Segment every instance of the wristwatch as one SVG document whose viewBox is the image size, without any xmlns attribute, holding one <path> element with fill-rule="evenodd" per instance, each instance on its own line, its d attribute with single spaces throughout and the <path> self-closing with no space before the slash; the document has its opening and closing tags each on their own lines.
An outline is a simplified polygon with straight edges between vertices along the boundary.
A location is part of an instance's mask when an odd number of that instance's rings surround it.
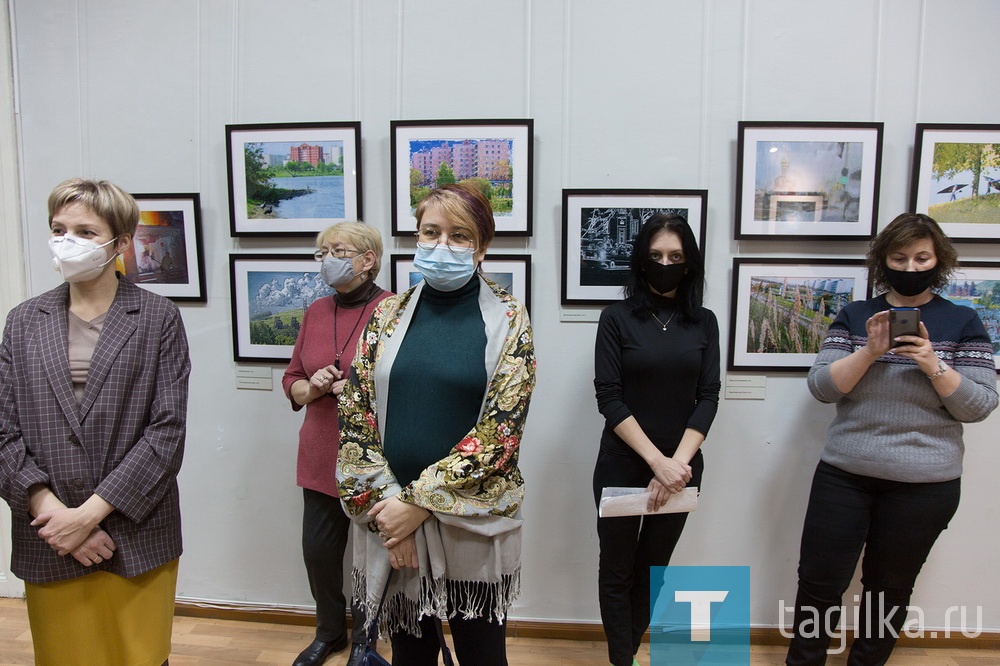
<svg viewBox="0 0 1000 666">
<path fill-rule="evenodd" d="M 930 380 L 934 380 L 943 375 L 950 368 L 943 360 L 939 358 L 938 361 L 938 370 L 932 374 L 925 376 Z"/>
</svg>

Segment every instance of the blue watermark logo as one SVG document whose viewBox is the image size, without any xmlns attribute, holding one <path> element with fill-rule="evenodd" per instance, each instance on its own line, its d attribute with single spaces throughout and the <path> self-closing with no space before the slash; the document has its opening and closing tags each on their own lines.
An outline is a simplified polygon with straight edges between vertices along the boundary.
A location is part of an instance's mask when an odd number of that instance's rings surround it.
<svg viewBox="0 0 1000 666">
<path fill-rule="evenodd" d="M 671 566 L 650 568 L 651 595 L 650 630 L 651 666 L 707 666 L 714 665 L 741 666 L 750 664 L 750 568 L 745 566 Z"/>
</svg>

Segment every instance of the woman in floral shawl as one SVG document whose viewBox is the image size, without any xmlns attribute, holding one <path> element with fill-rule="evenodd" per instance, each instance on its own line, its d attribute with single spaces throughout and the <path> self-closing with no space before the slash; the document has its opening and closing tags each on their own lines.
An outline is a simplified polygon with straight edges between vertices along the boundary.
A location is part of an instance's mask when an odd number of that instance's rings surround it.
<svg viewBox="0 0 1000 666">
<path fill-rule="evenodd" d="M 435 618 L 448 619 L 459 663 L 479 666 L 506 665 L 504 619 L 519 590 L 523 481 L 516 462 L 534 379 L 535 363 L 529 318 L 522 304 L 476 271 L 495 232 L 490 203 L 477 188 L 458 184 L 434 189 L 416 208 L 418 246 L 414 264 L 425 279 L 410 290 L 380 302 L 361 338 L 349 381 L 340 398 L 341 444 L 337 472 L 341 497 L 354 521 L 354 594 L 373 618 L 389 572 L 395 569 L 379 624 L 391 636 L 394 666 L 436 664 L 439 646 Z"/>
</svg>

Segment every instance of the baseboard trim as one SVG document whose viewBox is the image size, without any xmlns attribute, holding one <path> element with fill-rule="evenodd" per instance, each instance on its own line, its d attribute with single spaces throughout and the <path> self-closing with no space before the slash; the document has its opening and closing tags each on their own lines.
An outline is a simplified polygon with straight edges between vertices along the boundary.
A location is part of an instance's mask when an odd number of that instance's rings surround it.
<svg viewBox="0 0 1000 666">
<path fill-rule="evenodd" d="M 278 609 L 262 610 L 258 608 L 246 608 L 236 604 L 213 603 L 211 607 L 178 600 L 175 609 L 176 615 L 211 619 L 231 620 L 304 626 L 313 626 L 315 621 L 314 614 Z M 601 642 L 605 640 L 602 624 L 596 623 L 558 622 L 527 620 L 509 620 L 507 636 L 512 637 L 557 639 L 562 640 Z M 900 636 L 897 646 L 904 647 L 1000 650 L 1000 632 L 983 632 L 973 637 L 964 635 L 911 637 Z M 750 640 L 752 645 L 787 645 L 788 641 L 776 627 L 753 627 L 750 631 Z M 648 633 L 644 640 L 648 642 Z M 444 630 L 448 631 L 447 623 Z"/>
</svg>

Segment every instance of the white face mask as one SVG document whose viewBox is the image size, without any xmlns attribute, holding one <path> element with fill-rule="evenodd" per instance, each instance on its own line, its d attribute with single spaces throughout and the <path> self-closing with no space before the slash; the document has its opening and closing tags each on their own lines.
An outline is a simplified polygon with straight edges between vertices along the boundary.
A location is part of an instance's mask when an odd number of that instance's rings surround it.
<svg viewBox="0 0 1000 666">
<path fill-rule="evenodd" d="M 427 284 L 437 290 L 447 292 L 456 290 L 468 283 L 475 271 L 474 254 L 472 248 L 463 248 L 456 252 L 442 244 L 434 245 L 418 242 L 414 260 L 414 266 L 422 275 Z"/>
<path fill-rule="evenodd" d="M 99 276 L 106 265 L 117 257 L 117 252 L 108 258 L 108 252 L 104 248 L 118 239 L 114 239 L 99 245 L 92 241 L 75 237 L 68 235 L 50 237 L 48 242 L 55 270 L 60 273 L 66 282 L 83 282 L 91 280 Z"/>
</svg>

